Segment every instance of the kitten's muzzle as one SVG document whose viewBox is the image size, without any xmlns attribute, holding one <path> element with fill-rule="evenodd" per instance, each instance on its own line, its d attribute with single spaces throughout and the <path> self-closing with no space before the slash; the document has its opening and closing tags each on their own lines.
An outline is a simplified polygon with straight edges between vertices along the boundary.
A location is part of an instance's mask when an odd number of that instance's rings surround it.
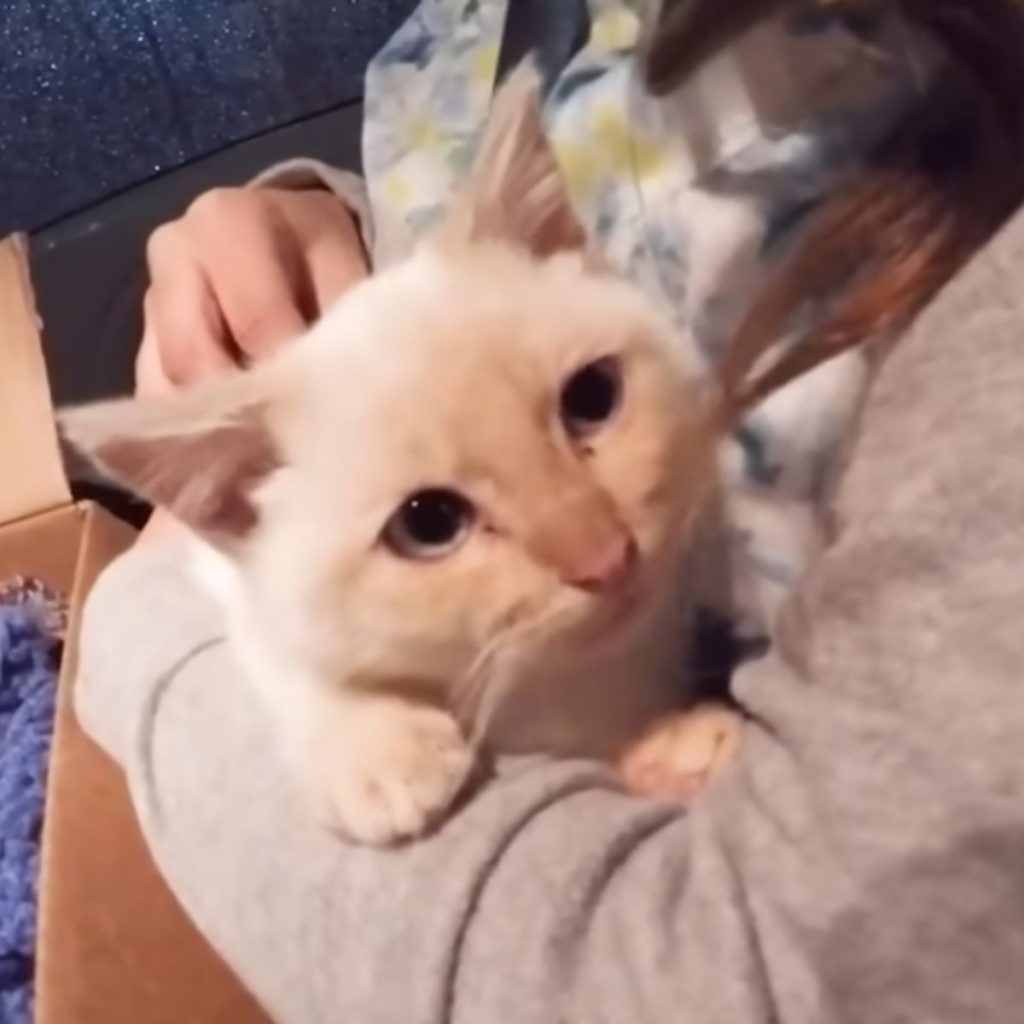
<svg viewBox="0 0 1024 1024">
<path fill-rule="evenodd" d="M 636 572 L 639 561 L 639 551 L 635 540 L 628 532 L 622 531 L 613 534 L 589 551 L 573 567 L 573 573 L 566 578 L 565 583 L 591 594 L 603 594 L 622 590 L 630 583 Z"/>
</svg>

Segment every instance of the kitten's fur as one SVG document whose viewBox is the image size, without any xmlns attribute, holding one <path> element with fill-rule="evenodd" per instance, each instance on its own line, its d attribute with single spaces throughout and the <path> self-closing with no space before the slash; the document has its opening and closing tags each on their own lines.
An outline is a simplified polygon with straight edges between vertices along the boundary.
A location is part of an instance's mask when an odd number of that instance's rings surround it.
<svg viewBox="0 0 1024 1024">
<path fill-rule="evenodd" d="M 521 69 L 500 92 L 472 179 L 444 224 L 405 261 L 353 289 L 301 340 L 261 366 L 176 397 L 109 403 L 63 416 L 68 437 L 108 472 L 189 524 L 201 539 L 203 573 L 225 603 L 237 652 L 280 726 L 285 751 L 327 822 L 362 841 L 383 842 L 421 832 L 448 807 L 468 778 L 481 735 L 496 748 L 611 755 L 662 711 L 678 705 L 685 630 L 681 567 L 700 509 L 714 481 L 715 445 L 695 384 L 667 325 L 634 288 L 603 270 L 589 252 L 542 131 L 534 72 Z M 410 494 L 430 485 L 453 488 L 471 500 L 479 514 L 464 544 L 447 556 L 422 562 L 399 557 L 382 542 L 382 527 Z M 620 360 L 624 395 L 614 417 L 584 442 L 572 440 L 559 417 L 560 389 L 577 368 L 608 355 Z M 634 572 L 625 581 L 601 578 L 601 558 L 631 536 L 640 552 Z"/>
</svg>

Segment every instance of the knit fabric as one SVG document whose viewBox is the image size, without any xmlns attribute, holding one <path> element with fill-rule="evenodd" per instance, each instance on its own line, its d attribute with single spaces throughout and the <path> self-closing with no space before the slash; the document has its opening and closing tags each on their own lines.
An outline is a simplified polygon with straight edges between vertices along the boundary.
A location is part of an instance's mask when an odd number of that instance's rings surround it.
<svg viewBox="0 0 1024 1024">
<path fill-rule="evenodd" d="M 32 982 L 36 928 L 37 880 L 40 834 L 44 808 L 47 767 L 53 725 L 61 631 L 65 620 L 63 603 L 34 581 L 16 581 L 0 588 L 0 1024 L 29 1024 L 32 1018 Z"/>
</svg>

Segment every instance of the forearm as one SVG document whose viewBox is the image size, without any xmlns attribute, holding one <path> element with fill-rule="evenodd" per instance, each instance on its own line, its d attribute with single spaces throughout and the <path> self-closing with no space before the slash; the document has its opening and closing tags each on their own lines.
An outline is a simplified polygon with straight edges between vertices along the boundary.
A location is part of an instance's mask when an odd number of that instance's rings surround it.
<svg viewBox="0 0 1024 1024">
<path fill-rule="evenodd" d="M 309 820 L 276 756 L 275 737 L 262 705 L 239 677 L 221 635 L 218 612 L 191 584 L 182 569 L 182 550 L 172 545 L 138 549 L 109 570 L 89 604 L 83 672 L 77 694 L 82 722 L 124 767 L 147 838 L 174 891 L 214 944 L 280 1021 L 333 1021 L 549 1020 L 546 1005 L 566 998 L 564 966 L 546 960 L 555 936 L 585 920 L 621 855 L 648 873 L 630 851 L 657 843 L 656 867 L 685 847 L 686 820 L 677 808 L 644 806 L 613 790 L 607 773 L 595 766 L 524 761 L 503 765 L 503 774 L 429 840 L 389 853 L 345 845 Z M 496 955 L 533 980 L 528 990 L 478 985 L 478 965 Z M 631 882 L 623 910 L 640 923 L 661 899 L 645 898 Z M 497 1012 L 512 997 L 524 1006 L 512 1017 Z M 127 646 L 124 638 L 147 631 L 150 643 Z M 153 617 L 167 626 L 157 642 Z M 509 884 L 518 894 L 508 903 Z"/>
</svg>

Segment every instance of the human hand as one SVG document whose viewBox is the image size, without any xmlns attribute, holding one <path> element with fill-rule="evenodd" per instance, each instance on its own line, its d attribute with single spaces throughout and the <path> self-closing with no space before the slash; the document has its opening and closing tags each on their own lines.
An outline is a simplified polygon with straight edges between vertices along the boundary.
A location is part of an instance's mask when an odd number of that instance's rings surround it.
<svg viewBox="0 0 1024 1024">
<path fill-rule="evenodd" d="M 151 284 L 145 300 L 145 331 L 135 365 L 137 394 L 154 397 L 260 357 L 299 334 L 335 298 L 367 275 L 367 265 L 353 216 L 335 196 L 326 192 L 254 188 L 213 190 L 197 199 L 183 217 L 158 229 L 150 239 L 147 254 Z M 168 512 L 156 508 L 139 541 L 160 542 L 187 532 Z"/>
<path fill-rule="evenodd" d="M 151 283 L 145 299 L 145 333 L 135 366 L 138 393 L 149 394 L 200 381 L 227 369 L 261 358 L 284 342 L 300 335 L 332 300 L 367 275 L 367 265 L 354 218 L 347 208 L 330 192 L 257 187 L 217 189 L 200 196 L 180 219 L 160 227 L 152 236 L 146 251 Z"/>
</svg>

